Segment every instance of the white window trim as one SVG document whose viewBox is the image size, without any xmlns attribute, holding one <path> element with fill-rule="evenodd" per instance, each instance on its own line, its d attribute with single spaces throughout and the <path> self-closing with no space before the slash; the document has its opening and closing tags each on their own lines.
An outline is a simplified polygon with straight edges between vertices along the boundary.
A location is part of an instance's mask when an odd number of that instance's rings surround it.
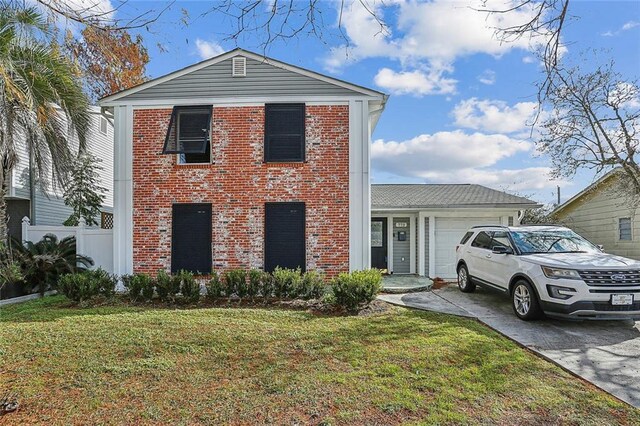
<svg viewBox="0 0 640 426">
<path fill-rule="evenodd" d="M 99 128 L 100 133 L 104 135 L 108 135 L 108 124 L 109 126 L 108 120 L 104 117 L 100 116 L 99 119 L 100 119 Z M 105 130 L 103 132 L 102 128 L 103 122 Z"/>
<path fill-rule="evenodd" d="M 187 163 L 182 161 L 182 156 L 185 154 L 176 154 L 176 165 L 181 166 L 205 165 L 209 165 L 213 164 L 212 157 L 213 153 L 212 146 L 211 129 L 209 129 L 209 135 L 210 155 L 209 162 L 193 163 Z M 176 115 L 176 135 L 178 142 L 180 139 L 180 117 L 184 112 L 178 112 Z M 213 109 L 212 107 L 210 123 L 213 123 Z M 186 114 L 190 114 L 187 111 Z"/>
<path fill-rule="evenodd" d="M 617 241 L 622 243 L 633 242 L 634 240 L 634 221 L 632 217 L 628 216 L 622 216 L 617 218 L 617 224 L 616 228 L 617 232 Z M 630 224 L 630 228 L 631 238 L 627 240 L 628 239 L 620 239 L 621 235 L 620 222 L 621 219 L 629 219 Z"/>
</svg>

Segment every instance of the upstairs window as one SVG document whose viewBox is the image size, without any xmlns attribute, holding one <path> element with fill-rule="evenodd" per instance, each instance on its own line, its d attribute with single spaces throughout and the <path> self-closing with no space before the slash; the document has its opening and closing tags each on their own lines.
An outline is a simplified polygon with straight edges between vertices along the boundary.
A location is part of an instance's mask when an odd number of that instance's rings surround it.
<svg viewBox="0 0 640 426">
<path fill-rule="evenodd" d="M 212 106 L 203 106 L 174 107 L 171 118 L 164 145 L 163 154 L 178 154 L 179 163 L 183 164 L 204 163 L 210 163 L 210 135 Z"/>
<path fill-rule="evenodd" d="M 265 104 L 265 121 L 264 158 L 265 162 L 303 162 L 305 158 L 305 104 Z"/>
</svg>

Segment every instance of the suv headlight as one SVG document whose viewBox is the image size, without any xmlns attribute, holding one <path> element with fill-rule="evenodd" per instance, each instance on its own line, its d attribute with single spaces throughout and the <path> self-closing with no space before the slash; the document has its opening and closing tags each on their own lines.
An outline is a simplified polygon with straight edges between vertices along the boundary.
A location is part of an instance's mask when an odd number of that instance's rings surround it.
<svg viewBox="0 0 640 426">
<path fill-rule="evenodd" d="M 542 270 L 547 278 L 558 279 L 562 278 L 567 279 L 581 279 L 580 275 L 576 270 L 555 268 L 548 267 L 542 266 Z"/>
</svg>

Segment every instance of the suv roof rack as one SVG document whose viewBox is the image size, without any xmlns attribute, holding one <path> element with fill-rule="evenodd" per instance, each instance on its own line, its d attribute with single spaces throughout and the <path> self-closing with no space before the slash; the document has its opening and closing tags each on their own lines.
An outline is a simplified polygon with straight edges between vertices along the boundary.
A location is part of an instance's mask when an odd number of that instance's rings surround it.
<svg viewBox="0 0 640 426">
<path fill-rule="evenodd" d="M 553 227 L 561 227 L 566 228 L 567 226 L 563 224 L 551 223 L 537 223 L 535 224 L 520 224 L 521 227 L 533 227 L 538 226 L 542 227 L 546 226 Z"/>
<path fill-rule="evenodd" d="M 472 226 L 471 229 L 482 228 L 509 228 L 509 226 L 503 225 L 475 225 L 477 226 Z"/>
</svg>

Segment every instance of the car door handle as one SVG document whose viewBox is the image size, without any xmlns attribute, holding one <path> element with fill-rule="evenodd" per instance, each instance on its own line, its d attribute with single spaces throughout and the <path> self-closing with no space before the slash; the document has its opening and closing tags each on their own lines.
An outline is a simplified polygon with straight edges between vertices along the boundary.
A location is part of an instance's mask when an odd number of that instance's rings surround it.
<svg viewBox="0 0 640 426">
<path fill-rule="evenodd" d="M 484 257 L 489 258 L 493 257 L 490 255 L 492 254 L 488 254 Z"/>
</svg>

